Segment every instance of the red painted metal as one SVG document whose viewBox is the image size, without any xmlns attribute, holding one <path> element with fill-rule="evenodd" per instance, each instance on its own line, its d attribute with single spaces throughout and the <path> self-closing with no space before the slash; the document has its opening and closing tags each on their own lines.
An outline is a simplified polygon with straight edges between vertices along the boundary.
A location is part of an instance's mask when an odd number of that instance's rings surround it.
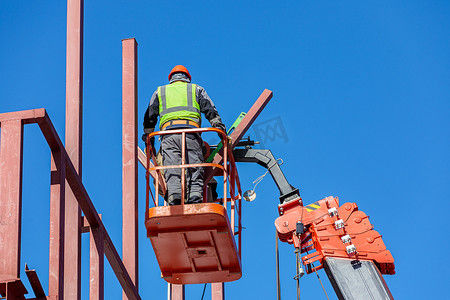
<svg viewBox="0 0 450 300">
<path fill-rule="evenodd" d="M 66 150 L 81 179 L 82 169 L 82 120 L 83 68 L 83 24 L 84 0 L 67 0 L 67 36 L 66 77 L 66 131 L 65 140 Z M 66 188 L 65 221 L 65 263 L 64 270 L 65 274 L 64 287 L 64 295 L 66 299 L 80 299 L 81 295 L 81 226 L 80 222 L 81 212 L 78 204 L 70 189 Z"/>
<path fill-rule="evenodd" d="M 122 176 L 122 206 L 123 210 L 122 249 L 123 261 L 134 284 L 138 289 L 138 181 L 137 122 L 137 44 L 135 38 L 122 40 L 122 53 L 123 57 L 122 68 L 122 143 L 122 159 L 123 163 Z M 128 299 L 124 293 L 122 299 Z"/>
<path fill-rule="evenodd" d="M 62 174 L 65 166 L 66 179 L 78 202 L 91 228 L 99 231 L 103 235 L 105 254 L 116 276 L 129 299 L 141 299 L 137 291 L 98 214 L 82 183 L 80 178 L 44 108 L 27 111 L 4 114 L 0 114 L 1 136 L 2 147 L 0 154 L 1 168 L 0 185 L 1 190 L 0 199 L 0 207 L 6 207 L 10 187 L 16 187 L 13 194 L 19 197 L 20 191 L 19 187 L 21 180 L 16 174 L 22 167 L 22 150 L 18 145 L 22 145 L 22 124 L 37 123 L 41 130 L 52 152 L 54 163 L 52 170 L 51 207 L 51 220 L 50 249 L 54 254 L 58 247 L 57 243 L 63 239 L 63 229 L 61 218 L 64 218 L 62 213 L 63 203 Z M 60 263 L 59 268 L 50 267 L 50 272 L 54 272 L 49 281 L 54 281 L 49 286 L 54 293 L 59 293 L 61 289 L 62 277 L 61 271 L 62 264 Z M 17 290 L 13 290 L 21 279 L 1 276 L 0 281 L 0 290 L 3 286 L 5 290 L 9 287 L 11 294 L 16 293 L 13 299 L 17 299 Z M 59 244 L 59 254 L 54 258 L 50 257 L 50 264 L 62 262 L 62 244 Z M 58 294 L 48 295 L 48 299 L 61 299 L 64 295 Z M 21 134 L 12 134 L 9 124 L 17 124 L 15 131 Z M 7 184 L 6 179 L 15 177 L 16 184 Z M 21 232 L 18 224 L 15 230 L 16 235 Z M 10 160 L 8 164 L 3 161 L 7 155 Z M 6 151 L 2 148 L 7 144 L 11 144 Z M 15 137 L 14 141 L 10 143 L 11 136 Z M 7 165 L 12 162 L 16 157 L 14 165 Z M 13 256 L 18 257 L 20 252 L 16 252 Z M 9 186 L 6 190 L 2 186 Z M 4 174 L 13 174 L 8 177 Z M 2 208 L 0 213 L 5 212 Z M 14 152 L 11 155 L 8 151 Z M 0 235 L 2 239 L 4 235 Z M 20 129 L 17 129 L 18 124 Z"/>
<path fill-rule="evenodd" d="M 225 208 L 221 204 L 209 203 L 169 206 L 162 206 L 149 208 L 149 217 L 145 224 L 147 229 L 147 235 L 151 241 L 164 279 L 168 282 L 175 284 L 188 284 L 210 282 L 234 281 L 242 277 L 242 270 L 238 254 Z"/>
<path fill-rule="evenodd" d="M 97 228 L 92 228 L 91 226 L 90 231 L 90 281 L 89 300 L 104 300 L 104 241 L 103 232 Z"/>
<path fill-rule="evenodd" d="M 46 297 L 45 293 L 39 279 L 35 270 L 30 270 L 27 265 L 26 263 L 25 265 L 25 272 L 29 280 L 30 284 L 32 288 L 36 298 L 45 297 Z"/>
<path fill-rule="evenodd" d="M 20 277 L 21 228 L 22 192 L 22 173 L 23 139 L 23 125 L 20 119 L 4 120 L 0 118 L 1 124 L 0 169 L 0 267 L 0 280 Z"/>
<path fill-rule="evenodd" d="M 186 178 L 185 173 L 186 169 L 185 165 L 186 147 L 186 133 L 182 130 L 181 136 L 181 140 L 182 144 L 181 149 L 181 165 L 180 167 L 176 166 L 178 168 L 182 167 L 181 168 L 181 205 L 184 205 L 186 193 Z M 156 161 L 155 164 L 156 166 Z"/>
<path fill-rule="evenodd" d="M 224 284 L 223 282 L 218 282 L 220 283 L 211 283 L 211 299 L 214 300 L 223 300 L 225 299 Z"/>
<path fill-rule="evenodd" d="M 6 300 L 25 300 L 25 299 L 24 295 L 28 293 L 28 292 L 20 279 L 12 279 L 14 280 L 4 281 L 0 281 L 0 294 L 2 297 L 6 297 Z"/>
<path fill-rule="evenodd" d="M 171 300 L 184 300 L 185 298 L 185 286 L 180 284 L 172 284 L 170 285 L 171 291 Z"/>
<path fill-rule="evenodd" d="M 162 185 L 160 182 L 164 180 L 164 178 L 159 170 L 166 169 L 177 169 L 191 167 L 212 167 L 217 170 L 218 169 L 223 171 L 219 175 L 223 175 L 224 166 L 220 164 L 213 163 L 185 164 L 169 166 L 158 166 L 156 163 L 155 151 L 150 147 L 147 148 L 146 159 L 147 159 L 146 166 L 147 192 L 147 209 L 148 207 L 150 189 L 149 191 L 150 173 L 156 182 L 155 185 L 155 196 L 159 199 L 159 189 Z M 171 134 L 194 133 L 215 132 L 221 135 L 224 142 L 226 140 L 226 136 L 224 132 L 218 129 L 214 128 L 195 128 L 191 129 L 185 129 L 165 131 L 160 131 L 151 133 L 147 138 L 147 145 L 151 137 L 160 136 Z M 159 205 L 157 200 L 155 205 Z M 154 163 L 149 160 L 152 159 Z M 146 218 L 148 214 L 146 211 Z M 208 183 L 205 181 L 205 185 Z M 165 183 L 163 186 L 165 187 Z"/>
<path fill-rule="evenodd" d="M 231 140 L 230 145 L 231 150 L 236 146 L 247 131 L 273 96 L 272 91 L 265 89 L 261 95 L 258 98 L 239 124 L 230 135 L 229 138 Z M 205 182 L 209 182 L 212 178 L 217 170 L 213 168 L 206 170 L 204 178 Z M 213 159 L 213 163 L 220 164 L 223 160 L 223 151 L 219 151 Z"/>
<path fill-rule="evenodd" d="M 157 135 L 178 134 L 182 135 L 182 158 L 181 165 L 165 166 L 157 166 L 153 148 L 147 149 L 147 166 L 149 166 L 151 156 L 154 162 L 154 168 L 147 167 L 147 199 L 146 222 L 147 234 L 151 241 L 160 267 L 165 280 L 171 283 L 182 284 L 231 281 L 239 279 L 242 275 L 240 258 L 241 250 L 240 237 L 239 241 L 239 251 L 233 237 L 241 234 L 240 210 L 241 190 L 234 160 L 231 151 L 226 142 L 227 138 L 223 131 L 213 128 L 195 128 L 155 132 L 149 135 L 148 139 Z M 208 203 L 189 205 L 184 205 L 184 200 L 180 206 L 158 206 L 158 183 L 159 173 L 156 177 L 155 194 L 157 199 L 153 201 L 156 207 L 148 208 L 150 189 L 149 172 L 164 169 L 175 168 L 181 169 L 183 175 L 185 169 L 193 167 L 213 167 L 222 171 L 217 174 L 223 176 L 223 190 L 224 194 L 223 205 Z M 185 164 L 185 145 L 184 140 L 187 133 L 204 132 L 213 131 L 221 135 L 225 153 L 223 166 L 218 164 L 211 163 Z M 232 220 L 231 226 L 226 212 L 228 197 L 228 180 L 230 180 L 230 213 Z M 239 228 L 236 233 L 234 226 L 236 212 L 238 214 Z M 181 186 L 183 195 L 185 186 L 182 175 Z M 237 200 L 239 209 L 235 207 Z M 235 196 L 236 186 L 238 194 Z M 206 194 L 203 201 L 206 202 Z"/>
<path fill-rule="evenodd" d="M 380 234 L 373 229 L 373 225 L 369 222 L 368 217 L 364 212 L 360 211 L 355 203 L 346 203 L 340 206 L 337 198 L 329 197 L 306 206 L 302 206 L 301 199 L 288 202 L 279 206 L 280 217 L 276 219 L 275 223 L 280 241 L 294 244 L 295 248 L 300 248 L 302 253 L 309 253 L 302 257 L 303 263 L 308 266 L 307 274 L 323 268 L 323 260 L 327 257 L 337 257 L 375 261 L 382 274 L 395 274 L 394 259 L 383 242 Z M 296 234 L 296 222 L 302 222 L 308 229 L 300 236 Z M 348 252 L 346 247 L 352 245 L 356 247 L 356 252 Z M 345 243 L 341 238 L 347 236 L 351 239 Z M 330 213 L 328 209 L 336 209 L 335 213 Z M 335 226 L 342 221 L 343 227 Z M 317 262 L 318 266 L 312 266 Z"/>
<path fill-rule="evenodd" d="M 34 109 L 22 111 L 3 113 L 0 114 L 0 126 L 1 128 L 1 123 L 9 121 L 14 121 L 21 120 L 22 124 L 30 124 L 37 123 L 42 117 L 42 112 L 46 110 L 42 109 Z"/>
<path fill-rule="evenodd" d="M 71 162 L 67 160 L 68 167 L 67 170 L 67 180 L 70 186 L 77 198 L 79 204 L 89 222 L 91 227 L 98 227 L 103 232 L 105 245 L 105 254 L 116 276 L 129 299 L 140 299 L 137 290 L 132 281 L 120 257 L 117 252 L 111 239 L 99 217 L 93 204 Z"/>
<path fill-rule="evenodd" d="M 49 296 L 54 296 L 63 295 L 64 291 L 64 243 L 65 191 L 66 166 L 64 153 L 57 149 L 52 149 L 51 158 L 51 176 L 50 199 L 50 218 L 49 267 Z"/>
<path fill-rule="evenodd" d="M 104 298 L 104 240 L 103 233 L 96 228 L 95 229 L 91 228 L 87 219 L 83 216 L 81 219 L 81 233 L 89 233 L 90 239 L 90 265 L 89 296 L 91 300 L 102 299 Z M 103 217 L 99 214 L 100 219 Z"/>
</svg>

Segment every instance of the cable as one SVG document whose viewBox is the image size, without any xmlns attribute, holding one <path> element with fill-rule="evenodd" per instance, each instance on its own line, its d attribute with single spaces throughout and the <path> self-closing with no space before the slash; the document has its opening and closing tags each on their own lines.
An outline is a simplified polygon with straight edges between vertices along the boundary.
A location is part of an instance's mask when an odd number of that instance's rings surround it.
<svg viewBox="0 0 450 300">
<path fill-rule="evenodd" d="M 313 263 L 312 265 L 314 270 L 318 278 L 324 292 L 328 300 L 329 300 L 329 298 L 327 294 L 323 284 L 319 276 L 319 275 L 314 267 Z"/>
<path fill-rule="evenodd" d="M 201 300 L 203 300 L 206 288 L 207 284 L 206 282 L 204 285 L 204 287 L 202 295 Z"/>
<path fill-rule="evenodd" d="M 299 270 L 300 268 L 299 263 L 300 265 L 299 258 L 299 251 L 298 247 L 295 251 L 296 257 L 296 266 L 297 274 L 294 278 L 297 282 L 297 300 L 300 300 L 300 277 Z"/>
<path fill-rule="evenodd" d="M 275 230 L 276 234 L 275 236 L 276 238 L 276 269 L 277 287 L 277 300 L 281 300 L 281 291 L 280 278 L 279 259 L 278 239 L 278 234 L 277 230 Z"/>
<path fill-rule="evenodd" d="M 315 272 L 325 294 L 327 299 L 329 300 L 329 298 L 322 282 L 318 273 L 317 274 L 317 270 L 315 268 L 313 263 L 311 263 L 312 267 L 312 268 Z M 306 253 L 309 254 L 309 253 L 306 249 Z"/>
<path fill-rule="evenodd" d="M 255 184 L 253 191 L 255 191 L 256 187 L 264 178 L 268 173 L 270 169 L 271 168 L 276 164 L 281 165 L 285 162 L 280 158 L 273 163 L 273 164 L 268 167 L 266 172 L 253 181 L 253 184 Z M 281 161 L 281 163 L 278 163 L 278 161 Z"/>
</svg>

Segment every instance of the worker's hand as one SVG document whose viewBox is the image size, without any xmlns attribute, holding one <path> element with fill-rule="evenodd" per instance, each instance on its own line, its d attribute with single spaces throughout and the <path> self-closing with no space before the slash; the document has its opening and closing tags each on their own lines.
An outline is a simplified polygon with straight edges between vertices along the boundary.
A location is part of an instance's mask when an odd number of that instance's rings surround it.
<svg viewBox="0 0 450 300">
<path fill-rule="evenodd" d="M 216 124 L 217 125 L 212 127 L 222 130 L 226 133 L 226 128 L 224 124 L 223 123 L 220 123 Z"/>
<path fill-rule="evenodd" d="M 213 128 L 216 128 L 222 130 L 226 133 L 226 128 L 224 124 L 222 122 L 220 118 L 221 117 L 218 117 L 211 119 L 210 122 Z M 219 134 L 218 133 L 220 139 L 222 139 L 222 136 Z"/>
<path fill-rule="evenodd" d="M 143 140 L 147 148 L 148 145 L 147 144 L 147 138 L 149 134 L 145 134 L 145 132 L 142 136 L 142 140 Z M 153 137 L 150 138 L 150 143 L 152 147 L 153 149 L 154 147 L 155 138 Z"/>
<path fill-rule="evenodd" d="M 142 139 L 144 142 L 147 148 L 148 145 L 147 144 L 147 139 L 148 135 L 154 132 L 154 128 L 144 128 L 144 134 L 142 135 Z M 154 148 L 154 143 L 155 139 L 153 136 L 150 140 L 150 142 L 153 148 Z"/>
<path fill-rule="evenodd" d="M 220 138 L 221 141 L 223 138 L 222 134 L 218 133 L 217 133 L 219 138 Z M 216 128 L 219 129 L 220 129 L 224 131 L 225 133 L 226 136 L 226 131 L 225 130 L 221 128 Z"/>
</svg>

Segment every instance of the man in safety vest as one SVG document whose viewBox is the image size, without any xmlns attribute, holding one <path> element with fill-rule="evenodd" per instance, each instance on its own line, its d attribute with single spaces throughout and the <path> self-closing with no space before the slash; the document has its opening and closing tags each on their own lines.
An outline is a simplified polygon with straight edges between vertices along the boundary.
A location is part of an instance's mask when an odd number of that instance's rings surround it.
<svg viewBox="0 0 450 300">
<path fill-rule="evenodd" d="M 146 141 L 147 136 L 154 131 L 158 116 L 160 117 L 160 130 L 169 130 L 187 128 L 201 128 L 201 113 L 203 113 L 213 127 L 226 131 L 225 127 L 212 101 L 203 88 L 195 84 L 191 84 L 191 76 L 186 68 L 181 65 L 177 65 L 170 72 L 168 85 L 161 86 L 153 93 L 147 110 L 144 116 L 144 134 L 142 138 Z M 164 165 L 176 165 L 181 164 L 181 134 L 176 134 L 162 136 L 161 145 L 161 152 Z M 203 168 L 188 168 L 186 173 L 187 193 L 186 198 L 188 203 L 201 203 L 203 198 Z M 176 169 L 165 169 L 164 174 L 167 185 L 167 200 L 170 206 L 181 204 L 181 169 Z M 186 164 L 203 163 L 203 142 L 199 133 L 186 134 Z"/>
</svg>

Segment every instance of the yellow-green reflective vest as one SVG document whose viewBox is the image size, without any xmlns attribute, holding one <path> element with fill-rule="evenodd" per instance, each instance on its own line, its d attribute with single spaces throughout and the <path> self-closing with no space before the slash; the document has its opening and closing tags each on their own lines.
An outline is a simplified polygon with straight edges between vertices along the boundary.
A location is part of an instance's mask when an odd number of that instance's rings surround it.
<svg viewBox="0 0 450 300">
<path fill-rule="evenodd" d="M 190 120 L 195 122 L 200 125 L 201 117 L 199 104 L 196 99 L 196 84 L 187 83 L 182 81 L 176 81 L 174 83 L 158 87 L 159 112 L 160 120 L 160 129 L 165 122 L 172 120 Z"/>
</svg>

